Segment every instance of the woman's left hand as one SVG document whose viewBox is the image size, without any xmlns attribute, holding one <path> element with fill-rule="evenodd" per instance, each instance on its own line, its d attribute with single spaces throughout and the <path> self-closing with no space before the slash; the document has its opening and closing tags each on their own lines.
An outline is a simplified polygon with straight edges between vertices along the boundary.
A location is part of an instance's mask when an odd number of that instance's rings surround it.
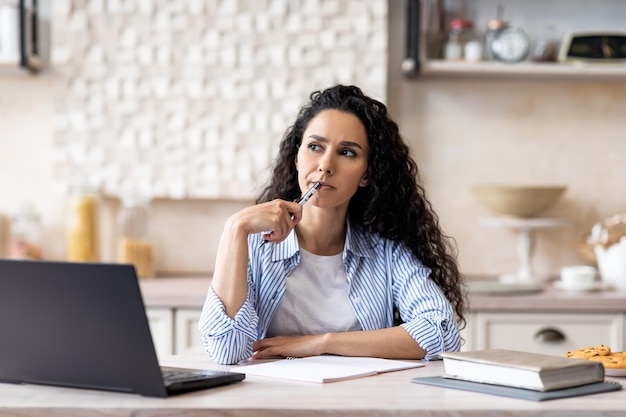
<svg viewBox="0 0 626 417">
<path fill-rule="evenodd" d="M 325 335 L 290 336 L 278 336 L 259 340 L 253 343 L 253 349 L 254 353 L 251 359 L 260 359 L 274 356 L 293 357 L 303 357 L 319 355 L 325 353 L 322 348 Z"/>
</svg>

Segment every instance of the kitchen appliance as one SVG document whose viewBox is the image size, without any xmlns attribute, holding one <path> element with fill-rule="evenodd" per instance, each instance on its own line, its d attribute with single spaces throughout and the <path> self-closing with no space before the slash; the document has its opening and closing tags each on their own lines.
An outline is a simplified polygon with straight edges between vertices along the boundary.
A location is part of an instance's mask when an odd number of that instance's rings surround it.
<svg viewBox="0 0 626 417">
<path fill-rule="evenodd" d="M 39 53 L 38 32 L 38 0 L 21 0 L 17 1 L 4 1 L 0 2 L 0 64 L 17 65 L 25 69 L 35 72 L 39 71 L 42 65 Z"/>
<path fill-rule="evenodd" d="M 575 32 L 567 34 L 561 45 L 559 56 L 559 61 L 564 62 L 613 63 L 626 63 L 626 32 Z"/>
</svg>

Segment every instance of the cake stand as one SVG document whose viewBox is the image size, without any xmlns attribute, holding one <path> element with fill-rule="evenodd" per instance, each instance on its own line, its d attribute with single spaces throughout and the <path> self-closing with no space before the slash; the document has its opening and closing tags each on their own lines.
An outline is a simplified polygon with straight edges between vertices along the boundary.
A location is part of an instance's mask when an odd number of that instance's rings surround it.
<svg viewBox="0 0 626 417">
<path fill-rule="evenodd" d="M 507 228 L 517 231 L 517 254 L 519 259 L 520 265 L 516 273 L 510 274 L 504 274 L 500 276 L 500 282 L 537 282 L 542 280 L 533 273 L 531 262 L 534 250 L 535 239 L 534 232 L 539 229 L 558 227 L 568 224 L 568 220 L 561 218 L 538 218 L 494 217 L 484 217 L 479 220 L 481 225 L 492 227 Z"/>
</svg>

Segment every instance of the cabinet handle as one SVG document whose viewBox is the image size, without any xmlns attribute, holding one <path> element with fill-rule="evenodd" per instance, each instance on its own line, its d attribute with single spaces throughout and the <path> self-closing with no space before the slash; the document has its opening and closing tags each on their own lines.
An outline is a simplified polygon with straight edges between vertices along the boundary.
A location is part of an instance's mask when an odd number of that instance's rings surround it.
<svg viewBox="0 0 626 417">
<path fill-rule="evenodd" d="M 557 329 L 551 328 L 546 328 L 538 331 L 534 336 L 535 341 L 542 343 L 558 343 L 563 342 L 566 338 L 562 332 Z"/>
</svg>

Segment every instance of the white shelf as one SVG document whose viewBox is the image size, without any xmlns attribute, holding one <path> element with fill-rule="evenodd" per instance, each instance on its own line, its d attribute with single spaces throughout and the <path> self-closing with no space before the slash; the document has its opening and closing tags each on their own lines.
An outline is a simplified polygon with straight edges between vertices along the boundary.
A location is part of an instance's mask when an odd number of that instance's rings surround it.
<svg viewBox="0 0 626 417">
<path fill-rule="evenodd" d="M 490 77 L 497 76 L 514 78 L 539 78 L 543 77 L 556 78 L 564 78 L 598 80 L 613 80 L 626 79 L 626 63 L 541 63 L 523 62 L 515 64 L 506 64 L 498 62 L 464 62 L 440 60 L 424 60 L 422 64 L 420 76 L 453 76 Z"/>
</svg>

